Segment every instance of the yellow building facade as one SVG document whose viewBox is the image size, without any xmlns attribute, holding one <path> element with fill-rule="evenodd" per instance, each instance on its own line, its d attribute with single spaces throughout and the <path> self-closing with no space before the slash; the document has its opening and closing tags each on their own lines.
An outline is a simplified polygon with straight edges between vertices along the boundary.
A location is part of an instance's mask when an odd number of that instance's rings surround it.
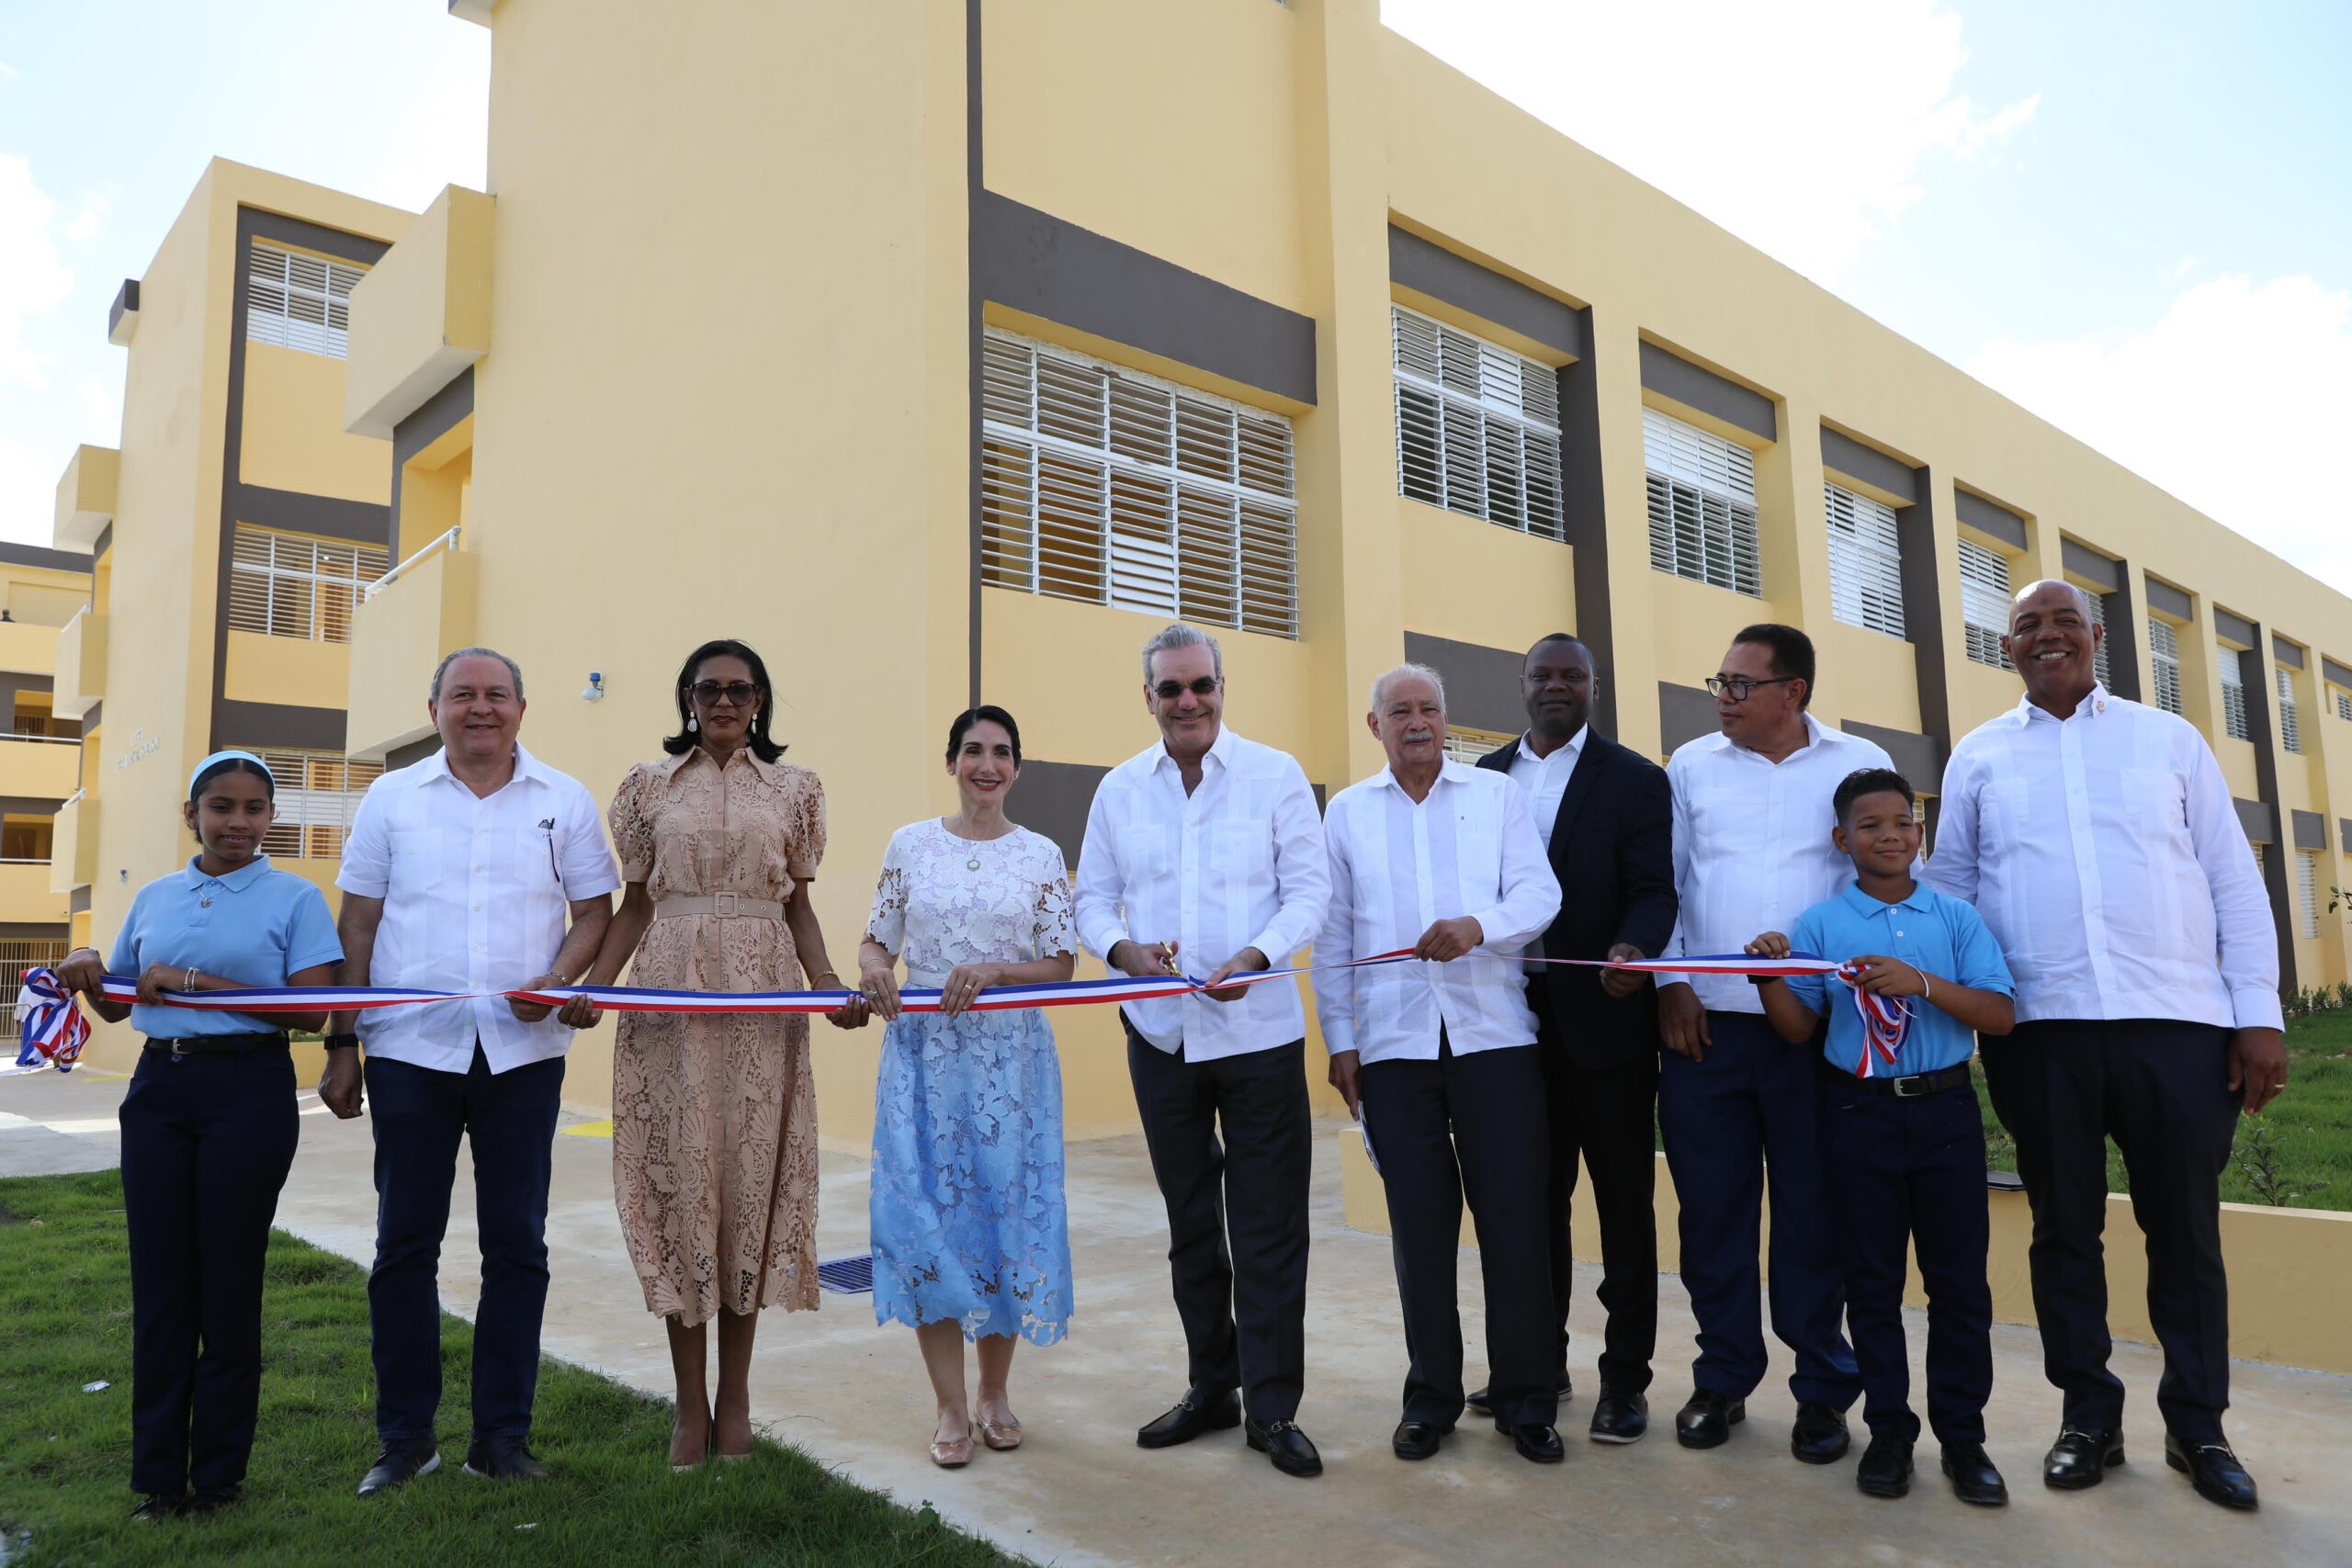
<svg viewBox="0 0 2352 1568">
<path fill-rule="evenodd" d="M 70 701 L 71 671 L 65 671 L 67 687 L 59 687 L 61 650 L 89 599 L 91 578 L 87 553 L 0 543 L 0 1029 L 13 1029 L 15 998 L 26 970 L 56 961 L 70 947 L 69 897 L 53 886 L 56 818 L 81 787 L 80 724 Z M 100 458 L 85 481 L 93 495 L 110 484 L 112 476 Z"/>
<path fill-rule="evenodd" d="M 974 700 L 1012 709 L 1030 757 L 1012 813 L 1075 851 L 1094 781 L 1156 738 L 1139 696 L 1137 646 L 1177 617 L 1222 637 L 1233 728 L 1295 753 L 1326 794 L 1381 765 L 1361 717 L 1371 676 L 1408 656 L 1441 667 L 1465 744 L 1517 731 L 1520 650 L 1545 631 L 1574 629 L 1600 656 L 1603 728 L 1657 757 L 1713 722 L 1701 684 L 1740 625 L 1774 618 L 1805 626 L 1821 649 L 1816 715 L 1879 739 L 1930 794 L 1953 740 L 2018 698 L 1992 637 L 2012 584 L 2064 574 L 2090 591 L 2107 623 L 2112 689 L 2177 709 L 2211 737 L 2269 879 L 2291 986 L 2346 980 L 2344 843 L 2352 813 L 2352 603 L 2068 437 L 1380 27 L 1371 0 L 1161 0 L 1111 7 L 1061 0 L 842 7 L 472 0 L 452 10 L 493 30 L 487 192 L 449 188 L 417 219 L 218 164 L 141 288 L 177 301 L 157 367 L 206 418 L 154 426 L 139 324 L 120 471 L 128 519 L 141 442 L 179 443 L 141 481 L 142 518 L 111 588 L 103 555 L 94 608 L 102 614 L 144 554 L 139 656 L 112 619 L 111 682 L 139 667 L 157 690 L 107 696 L 101 832 L 86 899 L 104 934 L 137 881 L 177 861 L 168 767 L 124 761 L 153 739 L 187 762 L 216 742 L 278 744 L 223 701 L 335 717 L 355 780 L 430 752 L 424 687 L 440 654 L 479 641 L 520 660 L 531 701 L 525 744 L 604 796 L 668 729 L 678 660 L 710 635 L 751 640 L 777 676 L 776 735 L 828 784 L 831 844 L 813 894 L 837 963 L 854 952 L 888 833 L 954 801 L 941 756 L 948 719 Z M 350 605 L 347 645 L 237 636 L 221 607 L 232 543 L 238 483 L 366 507 L 384 569 Z M 265 210 L 346 237 L 287 246 L 352 265 L 346 360 L 279 365 L 275 392 L 231 391 L 241 215 Z M 1135 1125 L 1115 1024 L 1075 1010 L 1057 1015 L 1074 1136 Z M 865 1147 L 876 1037 L 818 1031 L 820 1118 L 830 1139 Z M 578 1042 L 568 1092 L 593 1104 L 610 1083 L 608 1028 Z M 229 461 L 228 408 L 282 421 Z M 244 347 L 252 366 L 301 351 Z"/>
</svg>

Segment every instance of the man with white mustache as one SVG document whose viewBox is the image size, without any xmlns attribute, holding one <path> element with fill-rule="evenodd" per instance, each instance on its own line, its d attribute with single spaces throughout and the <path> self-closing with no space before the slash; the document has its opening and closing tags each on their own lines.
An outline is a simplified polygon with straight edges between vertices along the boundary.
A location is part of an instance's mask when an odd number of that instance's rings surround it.
<svg viewBox="0 0 2352 1568">
<path fill-rule="evenodd" d="M 1326 821 L 1333 893 L 1315 953 L 1321 966 L 1410 948 L 1413 960 L 1330 973 L 1316 988 L 1333 1083 L 1363 1122 L 1385 1187 L 1410 1366 L 1392 1449 L 1404 1461 L 1433 1457 L 1464 1409 L 1464 1349 L 1454 1284 L 1464 1193 L 1477 1227 L 1486 1300 L 1489 1408 L 1498 1427 L 1531 1462 L 1559 1463 L 1566 1454 L 1555 1427 L 1560 1347 L 1551 1281 L 1548 1224 L 1549 1131 L 1545 1079 L 1518 954 L 1558 913 L 1561 896 L 1523 790 L 1506 776 L 1446 759 L 1442 678 L 1428 667 L 1406 663 L 1374 681 L 1367 723 L 1388 754 L 1387 767 L 1332 798 Z"/>
</svg>

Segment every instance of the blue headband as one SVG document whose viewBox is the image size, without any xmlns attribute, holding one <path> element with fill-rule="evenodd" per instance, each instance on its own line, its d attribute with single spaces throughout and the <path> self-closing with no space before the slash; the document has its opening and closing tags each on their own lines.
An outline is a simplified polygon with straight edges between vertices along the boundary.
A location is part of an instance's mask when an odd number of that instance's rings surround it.
<svg viewBox="0 0 2352 1568">
<path fill-rule="evenodd" d="M 202 760 L 190 775 L 187 786 L 189 795 L 193 798 L 198 784 L 208 771 L 222 761 L 235 760 L 249 762 L 270 781 L 274 792 L 275 776 L 264 761 L 250 752 L 240 750 L 225 750 L 215 752 Z"/>
</svg>

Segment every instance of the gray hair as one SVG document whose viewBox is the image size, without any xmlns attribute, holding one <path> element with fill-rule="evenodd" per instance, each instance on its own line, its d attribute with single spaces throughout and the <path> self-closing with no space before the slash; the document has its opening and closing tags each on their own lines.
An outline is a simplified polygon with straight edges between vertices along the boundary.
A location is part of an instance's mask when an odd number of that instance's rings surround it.
<svg viewBox="0 0 2352 1568">
<path fill-rule="evenodd" d="M 1215 676 L 1221 681 L 1223 672 L 1221 648 L 1216 638 L 1208 633 L 1180 624 L 1172 624 L 1143 644 L 1142 654 L 1143 679 L 1148 686 L 1153 680 L 1152 660 L 1158 653 L 1182 648 L 1205 647 L 1211 651 Z"/>
<path fill-rule="evenodd" d="M 1442 676 L 1436 669 L 1422 663 L 1406 662 L 1387 671 L 1375 678 L 1371 686 L 1370 711 L 1376 714 L 1381 710 L 1387 690 L 1398 680 L 1410 677 L 1426 679 L 1436 692 L 1442 713 L 1444 712 L 1445 694 Z"/>
<path fill-rule="evenodd" d="M 428 697 L 430 702 L 437 704 L 446 672 L 458 660 L 472 657 L 484 657 L 496 659 L 505 666 L 513 681 L 514 695 L 518 702 L 524 699 L 524 682 L 519 667 L 514 660 L 493 649 L 477 646 L 460 649 L 451 652 L 440 660 L 432 676 Z"/>
</svg>

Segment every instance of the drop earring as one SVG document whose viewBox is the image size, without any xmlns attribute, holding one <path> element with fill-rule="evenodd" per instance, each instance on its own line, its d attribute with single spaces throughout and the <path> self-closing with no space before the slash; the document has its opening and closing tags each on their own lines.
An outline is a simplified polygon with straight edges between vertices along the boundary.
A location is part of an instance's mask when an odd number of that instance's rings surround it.
<svg viewBox="0 0 2352 1568">
<path fill-rule="evenodd" d="M 697 716 L 690 714 L 687 718 L 686 727 L 689 733 L 698 732 L 699 725 Z"/>
</svg>

